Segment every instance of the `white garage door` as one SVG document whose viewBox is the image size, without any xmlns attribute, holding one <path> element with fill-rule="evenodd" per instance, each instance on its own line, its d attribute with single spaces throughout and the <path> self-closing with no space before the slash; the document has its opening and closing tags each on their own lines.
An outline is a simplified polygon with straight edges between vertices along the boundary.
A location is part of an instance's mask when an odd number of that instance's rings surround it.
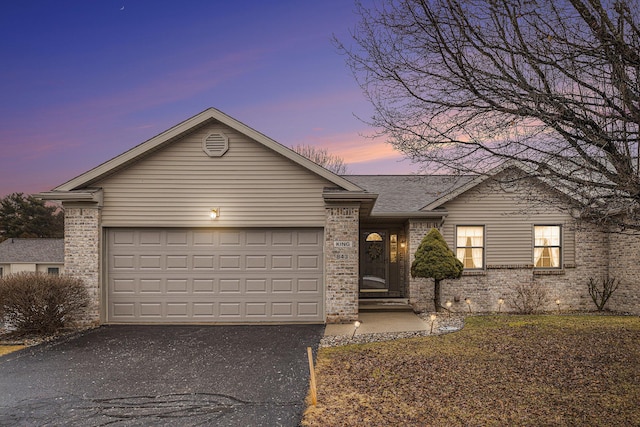
<svg viewBox="0 0 640 427">
<path fill-rule="evenodd" d="M 107 321 L 111 323 L 138 323 L 230 322 L 235 323 L 268 322 L 323 322 L 323 262 L 322 258 L 323 238 L 322 229 L 135 229 L 115 228 L 107 230 Z"/>
</svg>

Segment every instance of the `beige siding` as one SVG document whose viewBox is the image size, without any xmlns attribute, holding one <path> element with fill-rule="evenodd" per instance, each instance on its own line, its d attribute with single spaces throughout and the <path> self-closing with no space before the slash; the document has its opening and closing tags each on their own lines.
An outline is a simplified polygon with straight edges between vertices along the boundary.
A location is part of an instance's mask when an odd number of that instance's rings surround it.
<svg viewBox="0 0 640 427">
<path fill-rule="evenodd" d="M 536 191 L 536 188 L 523 182 L 506 193 L 496 182 L 487 182 L 478 186 L 444 205 L 449 212 L 443 227 L 443 234 L 451 249 L 455 251 L 455 226 L 460 225 L 485 225 L 485 263 L 488 267 L 502 266 L 531 265 L 533 261 L 533 225 L 562 225 L 562 240 L 563 260 L 565 265 L 575 263 L 575 228 L 569 215 L 553 207 L 553 202 L 542 205 L 538 202 L 531 201 L 531 194 Z"/>
<path fill-rule="evenodd" d="M 225 126 L 213 123 L 200 128 L 130 166 L 92 185 L 104 188 L 103 226 L 172 226 L 197 227 L 324 226 L 324 205 L 322 194 L 324 187 L 336 186 L 245 136 Z M 223 131 L 229 138 L 229 149 L 223 157 L 208 157 L 202 149 L 202 140 L 208 133 Z M 211 208 L 220 208 L 221 213 L 219 219 L 211 220 L 209 214 Z"/>
</svg>

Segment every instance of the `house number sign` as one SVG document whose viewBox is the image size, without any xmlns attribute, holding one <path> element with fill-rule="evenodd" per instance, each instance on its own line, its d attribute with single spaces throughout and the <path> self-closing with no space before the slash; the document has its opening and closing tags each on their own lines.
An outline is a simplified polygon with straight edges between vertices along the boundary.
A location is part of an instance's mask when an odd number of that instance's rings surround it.
<svg viewBox="0 0 640 427">
<path fill-rule="evenodd" d="M 353 247 L 353 242 L 351 241 L 334 241 L 334 247 L 341 248 L 349 248 Z"/>
</svg>

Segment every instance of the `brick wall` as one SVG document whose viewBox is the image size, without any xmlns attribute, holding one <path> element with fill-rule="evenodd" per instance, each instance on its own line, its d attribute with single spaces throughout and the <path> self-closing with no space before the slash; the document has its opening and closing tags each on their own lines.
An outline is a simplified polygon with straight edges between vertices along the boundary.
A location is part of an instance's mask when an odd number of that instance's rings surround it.
<svg viewBox="0 0 640 427">
<path fill-rule="evenodd" d="M 441 283 L 441 302 L 443 306 L 447 300 L 452 301 L 452 311 L 469 312 L 469 306 L 464 302 L 468 298 L 471 302 L 471 312 L 514 311 L 514 287 L 518 285 L 539 286 L 546 290 L 547 301 L 543 309 L 547 311 L 557 310 L 556 300 L 560 301 L 560 310 L 593 310 L 595 307 L 588 292 L 588 277 L 600 277 L 608 272 L 609 260 L 609 236 L 591 225 L 583 224 L 575 229 L 576 249 L 576 263 L 566 265 L 562 271 L 535 271 L 531 265 L 488 265 L 484 271 L 466 271 L 459 280 L 446 280 Z M 433 311 L 433 279 L 412 279 L 410 289 L 410 302 L 416 311 Z M 410 263 L 414 260 L 413 254 L 421 239 L 431 228 L 428 222 L 409 224 L 409 239 L 411 250 Z M 498 299 L 504 299 L 504 305 L 499 308 Z"/>
<path fill-rule="evenodd" d="M 358 247 L 359 225 L 359 207 L 355 206 L 335 207 L 326 207 L 325 240 L 325 248 L 324 252 L 325 262 L 325 307 L 327 323 L 335 323 L 350 322 L 356 320 L 358 315 L 358 286 L 359 264 Z"/>
<path fill-rule="evenodd" d="M 65 207 L 65 274 L 81 279 L 87 288 L 91 301 L 83 319 L 86 324 L 100 322 L 100 210 L 96 208 Z"/>
<path fill-rule="evenodd" d="M 607 307 L 613 310 L 632 313 L 640 315 L 640 236 L 636 235 L 621 233 L 613 233 L 609 235 L 610 241 L 610 262 L 609 273 L 611 277 L 619 279 L 620 283 L 619 287 L 614 293 L 609 301 Z"/>
</svg>

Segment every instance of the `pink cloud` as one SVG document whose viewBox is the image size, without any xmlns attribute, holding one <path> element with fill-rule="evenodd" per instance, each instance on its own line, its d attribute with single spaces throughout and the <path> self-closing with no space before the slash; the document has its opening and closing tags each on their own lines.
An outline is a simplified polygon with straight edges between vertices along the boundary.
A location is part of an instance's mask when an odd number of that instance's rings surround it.
<svg viewBox="0 0 640 427">
<path fill-rule="evenodd" d="M 290 145 L 305 144 L 325 148 L 331 153 L 340 156 L 347 165 L 349 174 L 411 174 L 420 172 L 420 165 L 414 164 L 381 138 L 370 138 L 371 131 L 363 130 L 359 132 L 355 131 L 320 135 L 313 134 L 303 137 L 299 142 Z"/>
</svg>

